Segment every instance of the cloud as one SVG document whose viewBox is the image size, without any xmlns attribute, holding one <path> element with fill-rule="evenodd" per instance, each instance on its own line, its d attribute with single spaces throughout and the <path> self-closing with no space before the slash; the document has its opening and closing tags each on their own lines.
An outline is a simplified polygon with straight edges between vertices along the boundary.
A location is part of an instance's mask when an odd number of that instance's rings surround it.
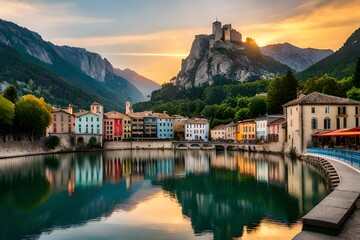
<svg viewBox="0 0 360 240">
<path fill-rule="evenodd" d="M 0 17 L 6 20 L 12 21 L 17 23 L 23 26 L 29 27 L 33 29 L 35 27 L 39 29 L 52 28 L 58 28 L 68 26 L 80 25 L 87 24 L 104 23 L 111 22 L 111 19 L 97 18 L 85 16 L 82 16 L 76 13 L 74 5 L 70 3 L 47 3 L 40 1 L 12 1 L 0 0 Z"/>
<path fill-rule="evenodd" d="M 330 48 L 337 50 L 350 34 L 359 27 L 360 11 L 360 0 L 348 1 L 339 0 L 333 1 L 315 0 L 313 1 L 308 1 L 298 7 L 295 14 L 278 22 L 248 25 L 244 30 L 248 34 L 256 39 L 260 45 L 264 45 L 272 43 L 285 42 L 290 42 L 298 46 L 303 47 Z M 343 4 L 338 3 L 343 2 Z"/>
</svg>

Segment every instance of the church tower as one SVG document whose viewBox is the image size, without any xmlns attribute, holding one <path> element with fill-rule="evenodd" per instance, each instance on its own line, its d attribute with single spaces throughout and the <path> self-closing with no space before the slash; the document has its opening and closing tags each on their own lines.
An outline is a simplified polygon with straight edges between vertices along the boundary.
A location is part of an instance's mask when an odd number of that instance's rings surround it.
<svg viewBox="0 0 360 240">
<path fill-rule="evenodd" d="M 126 112 L 124 113 L 129 114 L 133 113 L 132 103 L 130 101 L 126 101 Z"/>
<path fill-rule="evenodd" d="M 212 27 L 212 34 L 214 35 L 215 39 L 215 41 L 221 40 L 222 36 L 222 23 L 216 20 L 217 21 L 213 22 Z"/>
</svg>

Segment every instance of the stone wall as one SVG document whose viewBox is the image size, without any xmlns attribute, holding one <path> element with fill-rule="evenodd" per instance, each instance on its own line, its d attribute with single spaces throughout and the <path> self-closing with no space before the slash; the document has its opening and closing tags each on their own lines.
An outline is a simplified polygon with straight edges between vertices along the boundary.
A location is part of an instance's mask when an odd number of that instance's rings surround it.
<svg viewBox="0 0 360 240">
<path fill-rule="evenodd" d="M 103 148 L 106 149 L 155 149 L 173 149 L 173 145 L 171 141 L 124 141 L 120 142 L 104 142 Z"/>
</svg>

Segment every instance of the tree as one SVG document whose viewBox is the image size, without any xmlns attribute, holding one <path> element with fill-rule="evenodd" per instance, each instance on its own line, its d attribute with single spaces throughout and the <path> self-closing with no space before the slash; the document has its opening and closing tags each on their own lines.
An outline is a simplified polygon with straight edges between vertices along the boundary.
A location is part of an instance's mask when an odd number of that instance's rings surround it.
<svg viewBox="0 0 360 240">
<path fill-rule="evenodd" d="M 19 133 L 25 134 L 30 137 L 37 138 L 41 137 L 45 132 L 47 128 L 51 123 L 51 106 L 45 102 L 43 98 L 38 98 L 34 96 L 29 94 L 22 97 L 15 105 L 15 117 L 14 122 Z"/>
<path fill-rule="evenodd" d="M 13 120 L 15 111 L 14 108 L 14 104 L 8 100 L 4 97 L 0 95 L 0 132 L 3 136 L 3 140 L 5 141 L 5 135 L 9 130 L 9 129 L 13 124 Z"/>
<path fill-rule="evenodd" d="M 248 108 L 242 108 L 236 113 L 235 118 L 236 121 L 241 120 L 243 120 L 249 118 L 250 114 L 250 112 Z"/>
<path fill-rule="evenodd" d="M 252 97 L 249 102 L 249 107 L 250 117 L 252 117 L 254 118 L 258 116 L 265 115 L 266 113 L 266 97 Z"/>
<path fill-rule="evenodd" d="M 325 74 L 321 77 L 320 78 L 316 77 L 311 78 L 306 81 L 303 89 L 305 94 L 309 94 L 313 92 L 318 92 L 331 95 L 335 95 L 339 92 L 337 80 L 336 79 Z"/>
<path fill-rule="evenodd" d="M 296 99 L 297 95 L 298 82 L 291 72 L 289 71 L 287 75 L 284 77 L 278 77 L 270 81 L 267 94 L 267 106 L 268 112 L 273 114 L 276 113 L 282 113 L 283 110 L 282 105 L 294 99 Z"/>
<path fill-rule="evenodd" d="M 356 88 L 360 88 L 360 58 L 358 58 L 356 68 L 354 74 L 353 80 L 353 84 Z"/>
<path fill-rule="evenodd" d="M 18 93 L 14 85 L 9 85 L 5 90 L 3 96 L 7 99 L 13 103 L 15 103 L 18 97 Z"/>
<path fill-rule="evenodd" d="M 354 87 L 347 92 L 347 97 L 354 100 L 360 101 L 360 88 L 356 88 Z"/>
</svg>

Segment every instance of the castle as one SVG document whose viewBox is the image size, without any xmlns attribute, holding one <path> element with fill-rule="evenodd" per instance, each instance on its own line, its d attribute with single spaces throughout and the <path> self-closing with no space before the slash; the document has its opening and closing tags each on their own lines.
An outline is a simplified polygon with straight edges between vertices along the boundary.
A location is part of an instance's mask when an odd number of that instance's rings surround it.
<svg viewBox="0 0 360 240">
<path fill-rule="evenodd" d="M 222 27 L 222 23 L 217 20 L 212 24 L 212 31 L 213 43 L 220 40 L 227 42 L 238 43 L 242 43 L 242 37 L 241 33 L 232 28 L 231 24 L 224 24 Z"/>
</svg>

